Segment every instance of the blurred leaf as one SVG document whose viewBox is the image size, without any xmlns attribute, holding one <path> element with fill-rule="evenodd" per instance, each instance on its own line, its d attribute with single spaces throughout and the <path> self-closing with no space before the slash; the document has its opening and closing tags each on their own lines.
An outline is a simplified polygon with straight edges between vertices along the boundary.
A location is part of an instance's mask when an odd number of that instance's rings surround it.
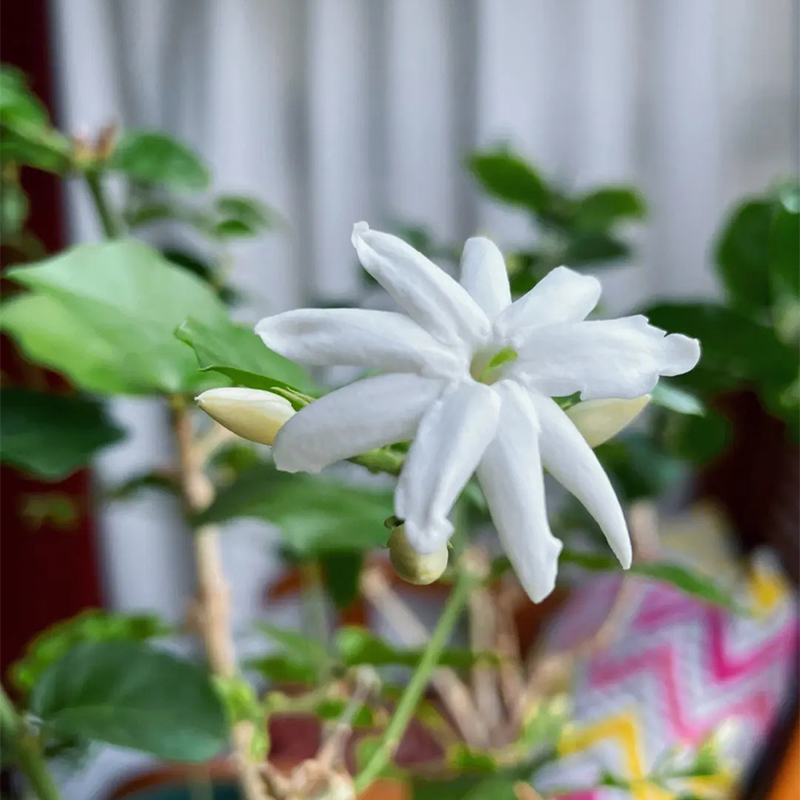
<svg viewBox="0 0 800 800">
<path fill-rule="evenodd" d="M 214 204 L 214 212 L 218 219 L 214 226 L 213 231 L 216 236 L 222 238 L 228 238 L 240 236 L 255 236 L 274 224 L 278 216 L 264 204 L 255 198 L 237 195 L 225 195 L 217 198 Z"/>
<path fill-rule="evenodd" d="M 36 265 L 9 269 L 7 276 L 37 293 L 39 297 L 14 299 L 4 308 L 2 327 L 19 342 L 28 357 L 60 371 L 86 390 L 107 393 L 177 392 L 193 390 L 201 380 L 193 354 L 174 337 L 174 328 L 190 314 L 208 323 L 226 324 L 228 311 L 205 283 L 171 264 L 146 245 L 131 239 L 100 244 L 79 245 Z"/>
<path fill-rule="evenodd" d="M 301 559 L 333 552 L 362 551 L 385 545 L 389 534 L 382 522 L 393 513 L 392 493 L 387 490 L 378 490 L 300 473 L 294 474 L 279 472 L 270 464 L 261 464 L 244 473 L 232 484 L 220 492 L 212 505 L 198 517 L 198 524 L 224 521 L 239 517 L 255 517 L 271 523 L 280 528 L 285 546 Z"/>
<path fill-rule="evenodd" d="M 0 122 L 13 123 L 22 123 L 42 127 L 46 127 L 49 123 L 48 113 L 42 102 L 31 92 L 27 85 L 27 79 L 23 72 L 14 67 L 5 64 L 0 67 Z"/>
<path fill-rule="evenodd" d="M 472 154 L 468 161 L 468 166 L 483 188 L 491 195 L 509 204 L 523 207 L 534 213 L 539 213 L 547 209 L 550 203 L 548 189 L 542 179 L 529 163 L 518 156 L 508 152 L 499 151 Z"/>
<path fill-rule="evenodd" d="M 348 701 L 344 700 L 330 699 L 325 699 L 314 705 L 311 710 L 322 720 L 330 720 L 334 721 L 340 719 L 348 706 Z M 362 705 L 356 712 L 351 723 L 353 727 L 371 727 L 375 725 L 374 714 L 370 708 Z"/>
<path fill-rule="evenodd" d="M 498 777 L 484 780 L 469 790 L 464 796 L 465 800 L 520 800 L 515 790 L 515 784 L 519 781 Z"/>
<path fill-rule="evenodd" d="M 726 608 L 737 613 L 742 613 L 742 608 L 730 594 L 703 575 L 693 571 L 688 567 L 674 563 L 633 561 L 628 574 L 651 578 L 671 585 L 687 594 L 709 603 Z M 560 555 L 560 563 L 573 565 L 589 571 L 610 572 L 621 572 L 621 568 L 614 556 L 597 553 L 585 553 L 565 548 Z"/>
<path fill-rule="evenodd" d="M 224 707 L 208 675 L 188 663 L 141 643 L 126 641 L 102 641 L 80 643 L 48 668 L 37 682 L 31 696 L 31 711 L 42 720 L 43 726 L 59 733 L 134 749 L 172 760 L 202 761 L 215 756 L 227 743 L 227 727 Z"/>
<path fill-rule="evenodd" d="M 122 439 L 125 433 L 111 421 L 100 403 L 81 396 L 54 395 L 18 389 L 5 389 L 0 392 L 0 460 L 49 480 L 60 480 L 88 463 L 97 451 Z"/>
<path fill-rule="evenodd" d="M 567 265 L 593 264 L 623 259 L 630 255 L 630 248 L 624 243 L 605 233 L 588 232 L 586 233 L 578 233 L 570 238 L 561 260 Z"/>
<path fill-rule="evenodd" d="M 729 443 L 731 434 L 729 423 L 718 411 L 710 411 L 705 415 L 700 417 L 696 416 L 683 418 L 679 420 L 669 438 L 670 451 L 681 458 L 697 464 L 707 463 L 723 452 Z"/>
<path fill-rule="evenodd" d="M 617 489 L 627 502 L 632 502 L 638 499 L 658 496 L 674 484 L 682 474 L 682 465 L 672 457 L 661 451 L 648 436 L 634 432 L 625 432 L 620 436 L 595 448 L 595 453 Z"/>
<path fill-rule="evenodd" d="M 447 765 L 458 773 L 466 772 L 488 774 L 494 774 L 500 769 L 500 765 L 492 754 L 472 750 L 466 745 L 459 743 L 448 749 L 447 756 Z"/>
<path fill-rule="evenodd" d="M 359 552 L 343 552 L 339 553 L 330 553 L 324 556 L 321 561 L 324 582 L 327 591 L 337 609 L 347 609 L 355 602 L 359 591 L 359 583 L 363 566 L 363 554 Z"/>
<path fill-rule="evenodd" d="M 256 671 L 273 684 L 284 684 L 299 683 L 305 685 L 315 685 L 319 678 L 319 670 L 318 666 L 296 658 L 290 655 L 271 655 L 247 660 L 244 665 L 248 669 Z"/>
<path fill-rule="evenodd" d="M 108 168 L 122 172 L 134 180 L 149 183 L 170 185 L 171 188 L 198 191 L 207 188 L 210 182 L 210 175 L 207 167 L 201 157 L 186 144 L 162 132 L 142 130 L 126 130 L 108 161 Z"/>
<path fill-rule="evenodd" d="M 201 369 L 218 372 L 227 376 L 237 385 L 266 390 L 276 387 L 290 388 L 305 392 L 313 392 L 313 385 L 303 370 L 293 362 L 270 350 L 252 330 L 237 325 L 226 319 L 217 320 L 214 325 L 205 324 L 190 316 L 180 324 L 174 335 L 194 350 Z"/>
<path fill-rule="evenodd" d="M 747 317 L 735 310 L 712 304 L 692 303 L 665 303 L 653 307 L 644 312 L 652 324 L 671 332 L 679 332 L 700 339 L 702 351 L 700 364 L 696 369 L 678 379 L 682 385 L 693 386 L 701 390 L 719 390 L 737 386 L 749 381 L 758 383 L 788 385 L 796 378 L 798 370 L 797 354 L 792 348 L 779 341 L 772 329 Z"/>
<path fill-rule="evenodd" d="M 643 197 L 633 188 L 621 186 L 617 187 L 612 186 L 599 189 L 583 197 L 578 204 L 575 221 L 577 227 L 584 230 L 601 232 L 606 231 L 619 221 L 631 219 L 642 219 L 646 213 L 646 204 Z"/>
<path fill-rule="evenodd" d="M 340 659 L 345 666 L 350 667 L 362 665 L 368 665 L 376 667 L 387 666 L 397 666 L 416 667 L 423 655 L 424 649 L 415 649 L 395 647 L 376 636 L 366 629 L 353 626 L 348 626 L 338 630 L 335 636 L 335 646 Z M 443 666 L 459 669 L 468 669 L 482 662 L 490 663 L 499 661 L 495 653 L 484 651 L 474 652 L 466 649 L 446 648 L 438 663 Z"/>
<path fill-rule="evenodd" d="M 309 685 L 317 683 L 321 671 L 327 668 L 330 663 L 330 658 L 324 643 L 295 630 L 283 629 L 264 622 L 258 622 L 257 627 L 282 648 L 283 652 L 248 660 L 244 666 L 259 672 L 274 683 L 300 683 Z"/>
<path fill-rule="evenodd" d="M 770 302 L 769 269 L 769 237 L 773 213 L 772 203 L 767 200 L 751 200 L 740 205 L 729 219 L 721 234 L 716 247 L 716 263 L 730 299 L 735 306 L 752 311 L 767 307 Z"/>
<path fill-rule="evenodd" d="M 172 476 L 166 473 L 154 470 L 136 474 L 119 484 L 106 491 L 105 496 L 108 500 L 118 501 L 127 499 L 144 490 L 154 489 L 179 495 L 180 491 L 177 480 L 177 476 Z"/>
<path fill-rule="evenodd" d="M 272 640 L 279 644 L 290 654 L 313 664 L 319 664 L 327 660 L 328 656 L 325 645 L 317 639 L 308 636 L 296 630 L 285 629 L 260 620 L 257 624 L 257 628 L 264 633 Z"/>
<path fill-rule="evenodd" d="M 7 244 L 9 239 L 15 237 L 21 232 L 28 215 L 28 198 L 18 182 L 3 180 L 0 186 L 0 237 L 3 243 Z"/>
<path fill-rule="evenodd" d="M 654 404 L 679 414 L 701 416 L 707 411 L 703 402 L 693 394 L 675 386 L 661 377 L 651 393 L 651 402 Z"/>
<path fill-rule="evenodd" d="M 23 694 L 27 694 L 39 680 L 43 672 L 75 646 L 83 642 L 126 640 L 131 641 L 144 641 L 169 634 L 171 629 L 154 616 L 113 613 L 98 609 L 89 609 L 76 616 L 50 626 L 28 644 L 22 657 L 10 667 L 10 675 L 14 686 Z"/>
<path fill-rule="evenodd" d="M 800 211 L 795 207 L 779 204 L 774 218 L 770 238 L 770 261 L 769 265 L 773 299 L 773 320 L 779 337 L 782 341 L 796 345 L 800 337 Z"/>
</svg>

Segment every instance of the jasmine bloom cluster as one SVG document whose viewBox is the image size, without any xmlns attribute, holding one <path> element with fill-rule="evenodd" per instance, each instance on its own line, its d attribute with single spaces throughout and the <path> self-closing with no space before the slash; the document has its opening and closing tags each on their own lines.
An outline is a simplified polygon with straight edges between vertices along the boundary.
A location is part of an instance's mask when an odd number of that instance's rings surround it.
<svg viewBox="0 0 800 800">
<path fill-rule="evenodd" d="M 631 566 L 632 550 L 624 514 L 610 482 L 586 438 L 553 398 L 579 394 L 584 401 L 622 400 L 633 417 L 661 376 L 674 376 L 692 369 L 700 358 L 698 341 L 654 328 L 642 315 L 613 320 L 585 320 L 600 298 L 600 282 L 564 267 L 556 268 L 524 296 L 512 303 L 505 262 L 498 248 L 486 238 L 472 238 L 465 243 L 458 282 L 402 240 L 357 223 L 351 237 L 361 263 L 406 313 L 353 309 L 309 309 L 286 312 L 261 320 L 255 329 L 269 348 L 305 365 L 346 365 L 379 372 L 328 394 L 289 418 L 274 437 L 274 460 L 280 470 L 317 472 L 329 464 L 393 442 L 412 441 L 395 493 L 395 514 L 403 521 L 407 542 L 419 555 L 439 552 L 454 531 L 448 515 L 468 480 L 476 473 L 499 537 L 525 590 L 534 602 L 544 599 L 555 585 L 561 543 L 552 535 L 546 511 L 543 470 L 550 472 L 596 519 L 623 568 Z M 577 405 L 589 409 L 602 420 L 605 402 Z"/>
</svg>

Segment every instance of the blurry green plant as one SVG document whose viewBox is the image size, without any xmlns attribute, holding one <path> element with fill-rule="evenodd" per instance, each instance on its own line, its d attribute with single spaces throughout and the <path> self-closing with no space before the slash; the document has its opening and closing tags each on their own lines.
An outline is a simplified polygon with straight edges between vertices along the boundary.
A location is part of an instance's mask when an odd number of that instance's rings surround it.
<svg viewBox="0 0 800 800">
<path fill-rule="evenodd" d="M 40 800 L 56 800 L 60 794 L 44 763 L 44 755 L 88 742 L 106 742 L 177 760 L 206 760 L 233 739 L 244 797 L 264 798 L 263 769 L 274 790 L 283 785 L 262 761 L 269 748 L 265 725 L 270 715 L 302 710 L 336 722 L 317 759 L 335 768 L 342 735 L 356 725 L 375 725 L 380 733 L 361 742 L 356 790 L 393 768 L 390 758 L 414 715 L 448 741 L 447 769 L 463 773 L 455 784 L 437 782 L 437 796 L 452 798 L 508 791 L 509 780 L 529 780 L 539 765 L 556 757 L 555 745 L 567 717 L 562 706 L 549 701 L 522 708 L 512 738 L 504 731 L 501 745 L 468 732 L 482 721 L 451 703 L 446 712 L 422 698 L 428 685 L 463 687 L 461 673 L 496 668 L 507 657 L 477 646 L 470 651 L 450 647 L 449 638 L 473 596 L 491 598 L 503 567 L 467 568 L 461 556 L 473 523 L 486 512 L 479 490 L 471 483 L 455 511 L 462 530 L 454 540 L 455 567 L 444 577 L 451 590 L 437 626 L 427 639 L 414 630 L 407 646 L 395 647 L 358 628 L 327 632 L 323 592 L 337 607 L 346 608 L 364 587 L 409 625 L 409 612 L 386 586 L 379 567 L 363 568 L 390 535 L 383 523 L 393 513 L 388 492 L 380 485 L 277 473 L 259 451 L 194 415 L 192 398 L 204 388 L 232 385 L 272 390 L 300 408 L 321 391 L 297 365 L 266 349 L 254 333 L 230 320 L 224 254 L 207 259 L 173 246 L 162 252 L 130 236 L 165 220 L 173 230 L 185 228 L 220 249 L 229 240 L 263 233 L 278 216 L 252 197 L 209 194 L 211 179 L 207 165 L 188 145 L 158 131 L 104 129 L 95 142 L 72 139 L 57 130 L 19 71 L 0 70 L 0 236 L 20 264 L 4 274 L 18 290 L 3 302 L 0 326 L 30 362 L 67 378 L 71 391 L 53 395 L 3 383 L 0 459 L 46 480 L 58 480 L 85 466 L 98 451 L 124 437 L 103 406 L 106 399 L 124 394 L 160 398 L 171 420 L 179 462 L 128 479 L 111 493 L 121 498 L 145 489 L 179 494 L 194 534 L 199 588 L 194 622 L 203 635 L 209 669 L 200 669 L 157 648 L 151 640 L 168 632 L 156 619 L 91 612 L 56 626 L 38 637 L 11 673 L 20 705 L 0 692 L 0 737 Z M 473 156 L 470 167 L 492 196 L 529 211 L 539 233 L 535 247 L 511 256 L 514 290 L 521 294 L 559 263 L 596 265 L 625 257 L 630 251 L 619 226 L 643 217 L 645 206 L 638 193 L 626 187 L 606 187 L 585 195 L 568 195 L 549 184 L 517 156 L 500 151 Z M 235 659 L 216 525 L 238 517 L 256 517 L 279 528 L 286 562 L 300 566 L 315 636 L 263 626 L 278 652 L 245 664 L 273 686 L 263 697 L 243 679 Z M 91 198 L 106 241 L 75 246 L 48 258 L 26 226 L 29 206 L 19 177 L 31 167 L 82 181 Z M 757 329 L 771 331 L 765 317 L 775 320 L 783 337 L 797 337 L 787 292 L 796 291 L 784 253 L 777 261 L 759 306 L 746 309 Z M 650 563 L 648 574 L 711 602 L 732 606 L 733 601 L 710 581 L 668 564 Z M 406 455 L 402 443 L 351 459 L 369 472 L 396 475 Z M 666 388 L 653 399 L 674 412 L 693 415 L 702 410 L 695 399 L 676 388 Z M 605 554 L 564 551 L 562 558 L 589 572 L 613 568 Z M 794 210 L 783 200 L 773 209 L 777 239 L 789 241 Z M 376 669 L 410 669 L 410 680 L 400 689 L 374 679 Z M 113 203 L 106 188 L 111 175 L 123 184 L 123 204 Z M 731 269 L 737 285 L 754 279 L 740 263 Z M 307 685 L 298 691 L 284 691 L 286 682 Z"/>
</svg>

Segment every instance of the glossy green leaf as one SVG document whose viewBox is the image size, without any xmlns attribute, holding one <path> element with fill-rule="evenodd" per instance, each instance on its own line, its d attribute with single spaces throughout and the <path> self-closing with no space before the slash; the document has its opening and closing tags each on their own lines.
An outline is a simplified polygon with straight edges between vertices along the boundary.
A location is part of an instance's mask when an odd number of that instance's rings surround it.
<svg viewBox="0 0 800 800">
<path fill-rule="evenodd" d="M 3 310 L 2 327 L 20 343 L 29 358 L 59 370 L 83 389 L 103 393 L 189 392 L 203 381 L 192 352 L 174 338 L 174 328 L 190 314 L 206 322 L 223 324 L 229 318 L 224 305 L 208 285 L 167 261 L 160 254 L 138 241 L 122 241 L 77 246 L 36 265 L 9 269 L 7 276 L 32 290 L 39 296 L 17 298 Z"/>
<path fill-rule="evenodd" d="M 382 522 L 393 513 L 393 500 L 391 491 L 357 486 L 337 480 L 279 472 L 272 465 L 262 464 L 242 474 L 233 484 L 219 492 L 216 501 L 198 518 L 198 523 L 216 523 L 239 517 L 258 518 L 276 525 L 282 532 L 284 545 L 299 557 L 317 556 L 325 553 L 347 551 L 360 551 L 384 546 L 389 534 Z"/>
<path fill-rule="evenodd" d="M 169 634 L 172 630 L 153 615 L 134 615 L 108 612 L 100 609 L 89 609 L 73 617 L 50 626 L 28 644 L 22 657 L 12 665 L 10 673 L 14 686 L 25 695 L 32 689 L 46 669 L 62 657 L 76 645 L 85 642 L 128 640 L 140 642 Z"/>
<path fill-rule="evenodd" d="M 145 644 L 126 641 L 103 641 L 78 644 L 48 668 L 37 682 L 31 694 L 30 711 L 40 718 L 44 727 L 60 733 L 146 752 L 166 759 L 199 761 L 214 757 L 226 744 L 227 728 L 225 709 L 207 674 L 190 664 L 166 653 L 156 651 Z"/>
<path fill-rule="evenodd" d="M 605 231 L 620 221 L 643 218 L 646 213 L 646 204 L 643 197 L 634 189 L 629 187 L 621 186 L 617 187 L 604 187 L 584 196 L 579 202 L 576 213 L 575 223 L 580 229 L 600 232 Z"/>
<path fill-rule="evenodd" d="M 545 210 L 549 205 L 549 191 L 543 180 L 530 164 L 513 153 L 500 151 L 473 154 L 469 159 L 468 166 L 481 185 L 490 195 L 509 204 L 522 207 L 535 213 Z"/>
<path fill-rule="evenodd" d="M 730 299 L 734 305 L 746 310 L 755 310 L 767 307 L 770 303 L 769 252 L 773 210 L 773 204 L 767 200 L 752 200 L 744 203 L 736 209 L 723 230 L 716 247 L 716 262 Z"/>
<path fill-rule="evenodd" d="M 49 480 L 62 479 L 88 463 L 97 451 L 122 439 L 125 433 L 110 420 L 101 404 L 85 397 L 74 395 L 54 395 L 18 389 L 5 389 L 0 392 L 0 460 Z"/>
<path fill-rule="evenodd" d="M 266 347 L 260 338 L 249 329 L 235 324 L 227 320 L 218 320 L 213 324 L 205 324 L 192 317 L 180 323 L 175 335 L 194 350 L 201 369 L 217 372 L 227 376 L 237 385 L 266 390 L 276 387 L 290 388 L 303 392 L 313 392 L 313 384 L 301 367 Z"/>
<path fill-rule="evenodd" d="M 116 147 L 108 162 L 108 168 L 125 173 L 128 177 L 141 182 L 167 185 L 174 189 L 179 189 L 199 191 L 207 188 L 210 182 L 210 176 L 207 166 L 199 155 L 186 144 L 162 132 L 143 130 L 126 130 Z"/>
</svg>

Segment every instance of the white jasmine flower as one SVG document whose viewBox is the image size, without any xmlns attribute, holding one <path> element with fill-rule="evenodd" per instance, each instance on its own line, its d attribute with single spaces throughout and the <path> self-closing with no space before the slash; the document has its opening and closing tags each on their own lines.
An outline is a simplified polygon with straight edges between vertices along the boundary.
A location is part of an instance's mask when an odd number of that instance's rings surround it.
<svg viewBox="0 0 800 800">
<path fill-rule="evenodd" d="M 316 472 L 329 464 L 393 442 L 413 440 L 395 492 L 395 509 L 410 545 L 420 554 L 438 553 L 454 531 L 447 515 L 470 477 L 476 472 L 499 536 L 525 590 L 537 602 L 554 589 L 561 543 L 551 534 L 545 508 L 543 467 L 579 499 L 600 525 L 614 553 L 626 569 L 633 555 L 624 515 L 610 483 L 588 442 L 553 398 L 580 393 L 581 399 L 639 398 L 654 389 L 660 375 L 677 375 L 692 369 L 699 359 L 699 342 L 681 335 L 667 335 L 639 316 L 607 321 L 584 321 L 598 301 L 602 287 L 596 279 L 559 266 L 523 297 L 512 303 L 505 264 L 498 248 L 486 238 L 468 239 L 462 255 L 460 284 L 399 238 L 372 230 L 363 222 L 354 226 L 353 241 L 362 265 L 408 313 L 349 309 L 308 309 L 282 313 L 262 320 L 255 329 L 269 348 L 305 365 L 347 365 L 386 373 L 358 381 L 311 403 L 286 422 L 275 438 L 273 453 L 279 470 Z"/>
</svg>

